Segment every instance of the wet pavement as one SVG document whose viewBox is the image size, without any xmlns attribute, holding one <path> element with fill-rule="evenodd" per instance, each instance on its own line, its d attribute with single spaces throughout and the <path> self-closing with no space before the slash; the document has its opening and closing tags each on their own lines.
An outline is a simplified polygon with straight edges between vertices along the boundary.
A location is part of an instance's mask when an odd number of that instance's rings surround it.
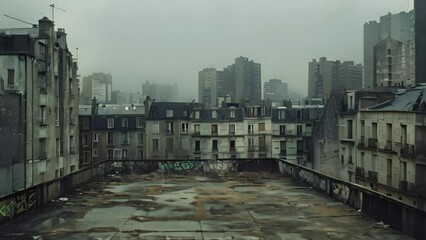
<svg viewBox="0 0 426 240">
<path fill-rule="evenodd" d="M 343 204 L 326 198 L 308 187 L 296 185 L 288 178 L 269 173 L 230 173 L 223 175 L 208 173 L 188 176 L 172 174 L 154 173 L 149 175 L 126 176 L 105 179 L 101 182 L 92 183 L 68 197 L 66 202 L 55 201 L 48 207 L 28 213 L 13 221 L 0 226 L 0 239 L 137 239 L 358 239 L 362 240 L 379 239 L 411 239 L 397 230 L 372 227 L 376 221 L 365 217 L 362 213 Z"/>
</svg>

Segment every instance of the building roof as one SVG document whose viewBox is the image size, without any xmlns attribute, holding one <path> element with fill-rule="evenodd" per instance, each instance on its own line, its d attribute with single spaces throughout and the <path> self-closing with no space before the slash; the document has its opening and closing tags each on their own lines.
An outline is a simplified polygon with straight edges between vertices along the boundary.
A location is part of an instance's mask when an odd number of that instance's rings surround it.
<svg viewBox="0 0 426 240">
<path fill-rule="evenodd" d="M 413 88 L 401 93 L 396 94 L 396 97 L 393 99 L 377 105 L 370 108 L 367 110 L 375 110 L 398 111 L 407 111 L 422 112 L 426 112 L 426 85 L 420 85 L 420 86 Z"/>
<path fill-rule="evenodd" d="M 193 109 L 198 108 L 202 108 L 203 104 L 199 103 L 183 102 L 153 102 L 149 108 L 148 119 L 185 119 L 189 118 L 191 113 Z M 173 115 L 171 116 L 167 116 L 167 110 L 173 110 L 171 114 Z"/>
<path fill-rule="evenodd" d="M 144 104 L 133 104 L 131 105 L 128 104 L 124 105 L 99 105 L 97 115 L 144 115 L 145 113 L 145 109 L 143 105 Z M 80 105 L 79 108 L 79 115 L 84 116 L 90 116 L 91 114 L 91 105 Z"/>
</svg>

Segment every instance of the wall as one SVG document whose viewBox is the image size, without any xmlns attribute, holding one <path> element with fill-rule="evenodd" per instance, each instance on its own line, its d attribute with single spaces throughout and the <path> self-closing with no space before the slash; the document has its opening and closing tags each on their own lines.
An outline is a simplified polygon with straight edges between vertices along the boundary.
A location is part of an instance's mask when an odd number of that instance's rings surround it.
<svg viewBox="0 0 426 240">
<path fill-rule="evenodd" d="M 77 188 L 92 181 L 94 181 L 99 178 L 107 175 L 110 171 L 110 163 L 106 162 L 103 162 L 83 169 L 52 181 L 42 183 L 26 189 L 0 198 L 0 223 L 14 219 L 19 215 L 29 210 L 43 207 L 53 200 L 65 194 L 73 192 Z"/>
<path fill-rule="evenodd" d="M 381 221 L 395 229 L 399 230 L 417 239 L 426 239 L 426 211 L 412 207 L 385 195 L 380 193 L 358 185 L 343 181 L 338 179 L 304 167 L 282 160 L 278 160 L 278 166 L 281 173 L 292 178 L 297 181 L 303 182 L 329 197 L 342 202 L 354 208 L 359 209 L 368 216 L 380 222 Z"/>
</svg>

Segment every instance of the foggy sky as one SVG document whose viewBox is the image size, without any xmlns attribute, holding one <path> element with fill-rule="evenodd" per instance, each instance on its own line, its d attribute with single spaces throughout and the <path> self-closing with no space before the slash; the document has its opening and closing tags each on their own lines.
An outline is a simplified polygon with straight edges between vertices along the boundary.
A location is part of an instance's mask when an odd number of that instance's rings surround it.
<svg viewBox="0 0 426 240">
<path fill-rule="evenodd" d="M 96 72 L 108 72 L 113 75 L 113 90 L 140 91 L 142 83 L 148 80 L 154 82 L 179 84 L 181 90 L 186 90 L 187 100 L 197 97 L 198 71 L 206 67 L 221 69 L 233 63 L 236 57 L 244 56 L 262 64 L 262 82 L 276 77 L 288 83 L 291 89 L 307 95 L 308 69 L 308 62 L 323 55 L 329 59 L 352 60 L 362 64 L 363 24 L 370 20 L 377 20 L 388 12 L 396 13 L 414 8 L 411 0 L 238 0 L 71 0 L 0 0 L 0 28 L 27 27 L 27 25 L 2 16 L 6 14 L 34 23 L 44 16 L 51 18 L 52 13 L 49 4 L 53 3 L 67 11 L 55 10 L 55 23 L 57 27 L 64 28 L 68 36 L 69 48 L 76 58 L 76 48 L 78 47 L 79 74 L 83 76 Z"/>
</svg>

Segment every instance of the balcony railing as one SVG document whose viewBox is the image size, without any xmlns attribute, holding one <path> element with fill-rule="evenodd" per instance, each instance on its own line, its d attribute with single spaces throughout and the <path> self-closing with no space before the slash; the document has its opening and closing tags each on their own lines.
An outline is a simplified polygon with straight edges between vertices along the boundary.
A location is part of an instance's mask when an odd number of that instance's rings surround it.
<svg viewBox="0 0 426 240">
<path fill-rule="evenodd" d="M 378 140 L 374 138 L 368 138 L 368 148 L 375 149 L 379 148 L 378 147 Z"/>
<path fill-rule="evenodd" d="M 230 147 L 229 151 L 232 152 L 236 152 L 236 148 L 234 147 Z"/>
<path fill-rule="evenodd" d="M 378 173 L 374 171 L 368 171 L 368 179 L 370 182 L 377 183 L 378 181 Z"/>
<path fill-rule="evenodd" d="M 358 167 L 357 166 L 355 172 L 355 176 L 356 176 L 360 177 L 365 178 L 365 175 L 364 168 Z"/>
<path fill-rule="evenodd" d="M 392 150 L 392 141 L 387 141 L 384 149 L 387 151 L 388 151 L 392 152 L 393 148 Z"/>
<path fill-rule="evenodd" d="M 47 152 L 40 152 L 39 157 L 39 159 L 46 159 L 47 157 Z"/>
<path fill-rule="evenodd" d="M 259 147 L 259 151 L 267 151 L 267 146 L 265 145 L 260 145 Z"/>
<path fill-rule="evenodd" d="M 256 146 L 248 146 L 248 151 L 256 151 Z"/>
<path fill-rule="evenodd" d="M 399 185 L 399 189 L 402 191 L 407 192 L 408 186 L 408 182 L 406 181 L 400 181 Z"/>
<path fill-rule="evenodd" d="M 400 151 L 400 154 L 406 156 L 411 157 L 415 157 L 415 149 L 414 145 L 410 144 L 402 144 Z"/>
<path fill-rule="evenodd" d="M 359 139 L 358 147 L 363 148 L 365 147 L 365 136 L 361 136 L 360 141 Z"/>
</svg>

